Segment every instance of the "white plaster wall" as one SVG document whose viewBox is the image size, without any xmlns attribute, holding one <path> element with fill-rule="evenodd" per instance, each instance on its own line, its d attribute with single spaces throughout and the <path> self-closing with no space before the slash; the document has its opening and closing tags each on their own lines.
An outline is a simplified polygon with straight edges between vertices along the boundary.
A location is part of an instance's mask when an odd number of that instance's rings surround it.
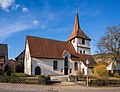
<svg viewBox="0 0 120 92">
<path fill-rule="evenodd" d="M 35 75 L 35 69 L 38 65 L 41 69 L 41 75 L 64 75 L 64 60 L 52 59 L 42 59 L 32 58 L 32 75 Z M 68 59 L 69 63 L 68 75 L 69 73 L 70 75 L 70 69 L 72 69 L 72 73 L 71 74 L 75 73 L 74 72 L 74 68 L 73 65 L 75 64 Z M 53 61 L 58 61 L 58 69 L 57 70 L 53 70 Z M 61 72 L 61 69 L 63 69 L 63 72 Z"/>
<path fill-rule="evenodd" d="M 71 42 L 76 52 L 77 52 L 77 38 L 75 38 L 75 42 L 74 43 L 72 39 L 72 42 Z"/>
<path fill-rule="evenodd" d="M 80 53 L 80 49 L 82 52 L 82 54 L 84 50 L 85 52 L 85 54 L 91 54 L 90 45 L 90 41 L 85 39 L 85 44 L 82 44 L 82 38 L 75 38 L 75 40 L 74 44 L 72 39 L 71 43 L 73 44 L 74 48 L 77 53 Z"/>
<path fill-rule="evenodd" d="M 79 66 L 79 69 L 81 68 L 81 71 L 82 71 L 82 69 L 84 69 L 84 75 L 87 75 L 87 67 L 84 65 L 83 61 L 81 64 L 80 63 L 78 63 L 79 65 L 78 66 Z M 94 74 L 92 73 L 92 69 L 91 68 L 88 68 L 88 73 L 90 75 Z M 74 71 L 74 74 L 75 74 L 75 71 Z M 81 65 L 81 66 L 80 66 Z"/>
<path fill-rule="evenodd" d="M 64 69 L 64 60 L 50 59 L 42 59 L 32 58 L 32 75 L 35 75 L 35 69 L 38 65 L 41 69 L 41 75 L 63 75 L 63 72 L 61 72 L 61 69 Z M 58 61 L 58 69 L 57 70 L 53 70 L 53 61 Z"/>
<path fill-rule="evenodd" d="M 83 47 L 84 48 L 79 47 L 78 49 L 78 53 L 80 53 L 81 50 L 83 55 L 83 51 L 85 51 L 85 54 L 89 54 L 90 55 L 91 54 L 91 50 Z"/>
<path fill-rule="evenodd" d="M 28 44 L 28 41 L 26 41 L 25 53 L 24 64 L 24 73 L 30 75 L 31 75 L 31 58 Z"/>
</svg>

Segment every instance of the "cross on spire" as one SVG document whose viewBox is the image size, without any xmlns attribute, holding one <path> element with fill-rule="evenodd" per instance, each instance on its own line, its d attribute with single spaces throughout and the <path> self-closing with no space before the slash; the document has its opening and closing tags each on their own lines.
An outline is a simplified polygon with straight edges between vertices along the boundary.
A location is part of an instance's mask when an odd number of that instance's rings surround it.
<svg viewBox="0 0 120 92">
<path fill-rule="evenodd" d="M 78 5 L 76 5 L 76 14 L 78 14 Z"/>
<path fill-rule="evenodd" d="M 81 30 L 79 22 L 78 10 L 78 6 L 76 4 L 76 16 L 73 30 L 70 36 L 67 41 L 69 41 L 77 37 L 78 38 L 84 38 L 90 40 L 90 38 Z"/>
</svg>

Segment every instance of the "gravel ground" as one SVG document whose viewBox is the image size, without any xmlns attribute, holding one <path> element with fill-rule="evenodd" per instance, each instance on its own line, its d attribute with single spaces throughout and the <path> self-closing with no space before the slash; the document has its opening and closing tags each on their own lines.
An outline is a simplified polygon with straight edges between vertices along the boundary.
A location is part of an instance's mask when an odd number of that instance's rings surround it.
<svg viewBox="0 0 120 92">
<path fill-rule="evenodd" d="M 105 92 L 120 92 L 120 87 L 88 87 L 80 85 L 45 85 L 47 86 L 43 85 L 34 85 L 22 84 L 18 84 L 4 83 L 0 83 L 0 92 L 94 92 L 92 91 L 97 92 L 102 92 L 100 91 Z"/>
</svg>

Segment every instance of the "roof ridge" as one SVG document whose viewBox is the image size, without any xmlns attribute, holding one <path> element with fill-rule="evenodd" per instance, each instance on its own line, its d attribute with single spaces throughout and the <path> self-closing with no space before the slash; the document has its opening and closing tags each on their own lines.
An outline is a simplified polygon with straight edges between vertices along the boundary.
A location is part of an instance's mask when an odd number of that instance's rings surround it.
<svg viewBox="0 0 120 92">
<path fill-rule="evenodd" d="M 57 40 L 53 39 L 40 37 L 34 36 L 26 35 L 26 39 L 28 37 L 32 37 L 40 39 L 44 39 L 49 40 L 61 42 L 67 43 L 69 42 Z"/>
</svg>

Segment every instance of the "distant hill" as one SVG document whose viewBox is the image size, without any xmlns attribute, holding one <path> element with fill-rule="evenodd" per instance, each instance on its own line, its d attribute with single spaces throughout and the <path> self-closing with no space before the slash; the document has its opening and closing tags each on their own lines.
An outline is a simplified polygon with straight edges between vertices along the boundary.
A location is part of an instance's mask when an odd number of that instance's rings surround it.
<svg viewBox="0 0 120 92">
<path fill-rule="evenodd" d="M 93 57 L 94 58 L 96 62 L 105 62 L 109 63 L 113 61 L 113 56 L 109 54 L 97 54 L 93 55 Z"/>
</svg>

